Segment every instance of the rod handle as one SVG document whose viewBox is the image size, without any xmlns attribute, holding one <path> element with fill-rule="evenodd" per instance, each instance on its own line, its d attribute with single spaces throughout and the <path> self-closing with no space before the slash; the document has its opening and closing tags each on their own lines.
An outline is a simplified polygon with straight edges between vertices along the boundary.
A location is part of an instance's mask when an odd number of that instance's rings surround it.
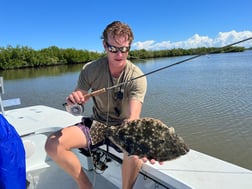
<svg viewBox="0 0 252 189">
<path fill-rule="evenodd" d="M 92 92 L 85 95 L 84 94 L 84 98 L 87 98 L 101 94 L 105 92 L 106 92 L 106 88 L 103 88 Z"/>
</svg>

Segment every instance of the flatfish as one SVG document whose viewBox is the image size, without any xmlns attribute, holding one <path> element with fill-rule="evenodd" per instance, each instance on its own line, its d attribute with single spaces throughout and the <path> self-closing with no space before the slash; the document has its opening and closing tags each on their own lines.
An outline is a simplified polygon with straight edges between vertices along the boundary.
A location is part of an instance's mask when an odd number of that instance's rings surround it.
<svg viewBox="0 0 252 189">
<path fill-rule="evenodd" d="M 91 143 L 94 145 L 104 140 L 107 138 L 124 151 L 128 152 L 128 155 L 136 155 L 140 158 L 145 157 L 149 159 L 153 159 L 159 161 L 165 161 L 174 159 L 182 155 L 184 155 L 189 151 L 189 147 L 185 143 L 183 139 L 175 133 L 175 129 L 173 127 L 169 127 L 161 121 L 157 119 L 151 118 L 145 117 L 147 118 L 142 118 L 131 121 L 125 123 L 120 126 L 107 126 L 99 122 L 94 120 L 92 124 L 90 129 L 90 133 Z"/>
</svg>

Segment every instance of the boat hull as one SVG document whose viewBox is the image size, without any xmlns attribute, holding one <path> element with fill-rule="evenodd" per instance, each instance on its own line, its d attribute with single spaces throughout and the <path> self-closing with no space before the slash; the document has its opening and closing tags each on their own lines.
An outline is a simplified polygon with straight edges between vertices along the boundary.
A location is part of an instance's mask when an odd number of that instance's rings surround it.
<svg viewBox="0 0 252 189">
<path fill-rule="evenodd" d="M 47 137 L 50 133 L 67 126 L 75 124 L 81 120 L 81 116 L 74 116 L 64 111 L 46 106 L 40 106 L 40 105 L 5 111 L 5 118 L 15 127 L 22 139 L 25 147 L 26 154 L 27 174 L 27 178 L 30 182 L 29 188 L 62 188 L 60 189 L 69 188 L 78 189 L 73 179 L 57 166 L 47 155 L 44 149 L 44 145 Z M 196 188 L 205 188 L 203 189 L 218 188 L 239 188 L 248 189 L 252 188 L 252 171 L 199 152 L 191 149 L 187 154 L 171 161 L 164 162 L 164 165 L 146 163 L 144 164 L 138 177 L 134 188 L 144 189 L 153 188 L 177 188 L 181 189 Z M 108 167 L 103 173 L 94 171 L 91 158 L 82 154 L 79 149 L 73 151 L 79 158 L 85 171 L 96 189 L 103 188 L 121 188 L 121 166 L 122 154 L 116 152 L 113 148 L 109 148 L 111 161 L 107 163 Z M 101 149 L 106 150 L 106 147 L 102 146 Z"/>
</svg>

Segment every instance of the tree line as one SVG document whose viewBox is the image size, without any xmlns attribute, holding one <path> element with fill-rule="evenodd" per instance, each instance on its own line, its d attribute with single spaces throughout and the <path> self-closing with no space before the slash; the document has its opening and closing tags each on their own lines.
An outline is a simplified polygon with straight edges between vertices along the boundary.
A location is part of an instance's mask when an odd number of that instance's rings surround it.
<svg viewBox="0 0 252 189">
<path fill-rule="evenodd" d="M 35 50 L 26 46 L 17 46 L 15 47 L 10 46 L 4 47 L 0 47 L 0 70 L 14 69 L 34 67 L 48 66 L 68 64 L 73 64 L 86 63 L 106 55 L 102 53 L 92 51 L 69 48 L 63 49 L 56 46 L 52 46 L 39 50 Z M 139 50 L 133 50 L 129 52 L 129 59 L 145 59 L 150 58 L 169 57 L 189 55 L 203 54 L 212 53 L 235 52 L 241 52 L 245 50 L 245 47 L 237 47 L 219 48 L 215 48 L 213 47 L 209 48 L 203 47 L 199 48 L 185 49 L 180 48 L 176 49 L 164 50 L 157 50 L 153 51 L 143 49 Z"/>
</svg>

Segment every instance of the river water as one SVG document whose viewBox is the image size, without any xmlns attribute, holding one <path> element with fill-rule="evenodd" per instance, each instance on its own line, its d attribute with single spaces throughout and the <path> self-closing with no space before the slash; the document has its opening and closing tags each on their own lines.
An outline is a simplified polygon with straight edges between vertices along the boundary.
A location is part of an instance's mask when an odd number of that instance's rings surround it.
<svg viewBox="0 0 252 189">
<path fill-rule="evenodd" d="M 142 116 L 154 117 L 159 119 L 171 126 L 182 136 L 192 149 L 205 153 L 252 170 L 252 59 L 252 51 L 244 51 L 246 52 L 207 55 L 155 73 L 147 76 L 148 84 L 148 89 L 143 109 Z M 74 89 L 82 65 L 72 65 L 70 66 L 60 66 L 35 69 L 24 69 L 4 71 L 0 73 L 4 78 L 4 83 L 5 93 L 2 99 L 21 98 L 21 105 L 12 108 L 18 108 L 26 106 L 42 104 L 61 109 L 66 96 Z M 134 62 L 146 73 L 179 61 L 189 57 L 185 56 L 183 57 L 165 58 L 151 59 Z M 88 103 L 85 108 L 85 115 L 91 114 L 91 107 L 92 103 Z"/>
</svg>

